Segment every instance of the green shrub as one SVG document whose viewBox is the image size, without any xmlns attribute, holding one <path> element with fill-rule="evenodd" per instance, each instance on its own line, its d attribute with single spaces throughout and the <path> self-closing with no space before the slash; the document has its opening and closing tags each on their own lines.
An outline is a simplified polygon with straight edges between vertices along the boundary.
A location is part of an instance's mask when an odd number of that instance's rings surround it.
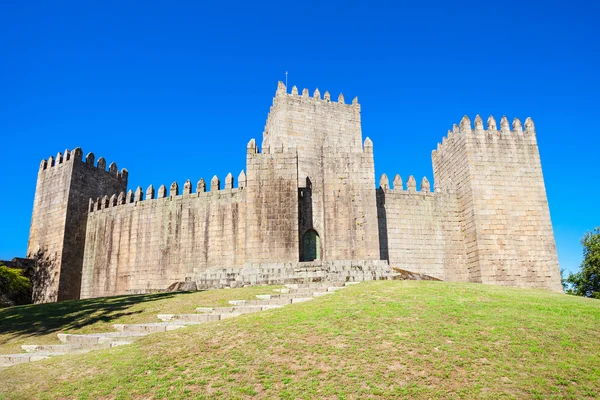
<svg viewBox="0 0 600 400">
<path fill-rule="evenodd" d="M 32 285 L 29 279 L 23 275 L 23 270 L 12 268 L 0 265 L 0 307 L 14 305 L 31 304 L 32 292 Z"/>
</svg>

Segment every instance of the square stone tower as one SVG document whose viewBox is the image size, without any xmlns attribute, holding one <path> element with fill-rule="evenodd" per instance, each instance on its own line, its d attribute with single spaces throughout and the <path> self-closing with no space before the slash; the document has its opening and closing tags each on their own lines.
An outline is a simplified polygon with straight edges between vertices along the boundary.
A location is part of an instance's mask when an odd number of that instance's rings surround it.
<svg viewBox="0 0 600 400">
<path fill-rule="evenodd" d="M 459 126 L 454 125 L 453 129 L 432 154 L 433 167 L 436 184 L 456 191 L 461 214 L 467 261 L 467 276 L 469 281 L 490 284 L 542 288 L 558 291 L 562 290 L 558 262 L 534 125 L 530 118 L 526 119 L 524 131 L 519 120 L 515 118 L 511 131 L 507 117 L 502 117 L 499 131 L 493 117 L 488 118 L 486 130 L 481 118 L 477 115 L 473 129 L 469 119 L 465 115 Z"/>
<path fill-rule="evenodd" d="M 37 180 L 28 247 L 28 257 L 38 257 L 44 260 L 48 267 L 34 289 L 34 302 L 39 303 L 75 299 L 80 298 L 81 273 L 86 235 L 86 225 L 88 213 L 89 199 L 108 194 L 116 194 L 127 189 L 127 170 L 118 171 L 114 162 L 106 172 L 106 161 L 101 157 L 94 166 L 94 153 L 89 153 L 83 162 L 81 149 L 77 148 L 72 151 L 66 151 L 41 162 Z"/>
<path fill-rule="evenodd" d="M 310 261 L 314 259 L 333 260 L 370 260 L 379 259 L 379 246 L 376 204 L 374 165 L 371 141 L 367 138 L 363 146 L 361 126 L 360 107 L 356 98 L 351 104 L 346 104 L 341 93 L 337 102 L 332 102 L 327 91 L 322 99 L 318 88 L 310 98 L 307 88 L 300 94 L 295 86 L 289 95 L 280 81 L 268 118 L 263 135 L 263 148 L 294 148 L 297 152 L 299 257 L 301 261 Z"/>
</svg>

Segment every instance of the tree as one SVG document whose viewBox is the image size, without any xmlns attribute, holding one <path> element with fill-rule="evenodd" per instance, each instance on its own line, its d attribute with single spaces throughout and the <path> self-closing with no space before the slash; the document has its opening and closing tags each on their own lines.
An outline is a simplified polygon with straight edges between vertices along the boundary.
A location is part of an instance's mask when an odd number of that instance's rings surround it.
<svg viewBox="0 0 600 400">
<path fill-rule="evenodd" d="M 32 292 L 32 286 L 30 281 L 27 277 L 23 276 L 23 272 L 21 269 L 11 268 L 0 265 L 0 307 L 4 307 L 14 305 L 31 304 Z"/>
<path fill-rule="evenodd" d="M 581 240 L 583 248 L 583 260 L 578 273 L 568 275 L 567 281 L 572 287 L 566 293 L 582 296 L 600 299 L 600 227 L 594 228 L 594 230 L 587 232 Z"/>
<path fill-rule="evenodd" d="M 567 293 L 568 295 L 570 292 L 570 285 L 568 281 L 568 277 L 565 276 L 565 270 L 561 268 L 560 270 L 560 274 L 561 282 L 563 288 L 563 292 Z"/>
</svg>

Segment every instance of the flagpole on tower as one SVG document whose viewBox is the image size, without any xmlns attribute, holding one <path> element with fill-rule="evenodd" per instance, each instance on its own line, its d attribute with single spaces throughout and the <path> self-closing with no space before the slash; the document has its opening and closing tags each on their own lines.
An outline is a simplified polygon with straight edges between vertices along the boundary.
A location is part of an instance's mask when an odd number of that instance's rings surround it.
<svg viewBox="0 0 600 400">
<path fill-rule="evenodd" d="M 286 84 L 285 85 L 287 89 L 288 79 L 288 71 L 285 72 L 286 78 Z"/>
</svg>

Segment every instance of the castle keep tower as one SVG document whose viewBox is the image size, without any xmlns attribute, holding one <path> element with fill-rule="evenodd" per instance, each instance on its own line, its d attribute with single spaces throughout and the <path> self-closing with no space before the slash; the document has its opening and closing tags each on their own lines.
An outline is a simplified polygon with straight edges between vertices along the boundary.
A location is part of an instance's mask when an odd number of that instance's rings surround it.
<svg viewBox="0 0 600 400">
<path fill-rule="evenodd" d="M 310 97 L 307 88 L 300 94 L 295 86 L 289 95 L 280 81 L 268 118 L 263 135 L 263 148 L 274 147 L 295 148 L 297 152 L 297 173 L 299 194 L 298 203 L 298 228 L 300 261 L 310 261 L 316 258 L 324 260 L 370 260 L 379 259 L 379 251 L 374 174 L 373 147 L 370 139 L 366 139 L 363 147 L 360 112 L 360 106 L 356 97 L 351 104 L 345 104 L 344 96 L 340 94 L 336 103 L 332 101 L 327 91 L 322 98 L 318 88 Z"/>
<path fill-rule="evenodd" d="M 81 273 L 85 242 L 89 199 L 111 193 L 117 193 L 127 188 L 127 172 L 124 168 L 118 173 L 116 164 L 112 163 L 106 172 L 106 161 L 101 157 L 94 166 L 94 154 L 90 153 L 82 161 L 82 150 L 78 147 L 72 151 L 66 151 L 41 162 L 37 181 L 28 247 L 28 256 L 33 257 L 37 255 L 46 260 L 49 267 L 43 278 L 42 287 L 34 288 L 35 301 L 39 303 L 80 298 Z"/>
</svg>

